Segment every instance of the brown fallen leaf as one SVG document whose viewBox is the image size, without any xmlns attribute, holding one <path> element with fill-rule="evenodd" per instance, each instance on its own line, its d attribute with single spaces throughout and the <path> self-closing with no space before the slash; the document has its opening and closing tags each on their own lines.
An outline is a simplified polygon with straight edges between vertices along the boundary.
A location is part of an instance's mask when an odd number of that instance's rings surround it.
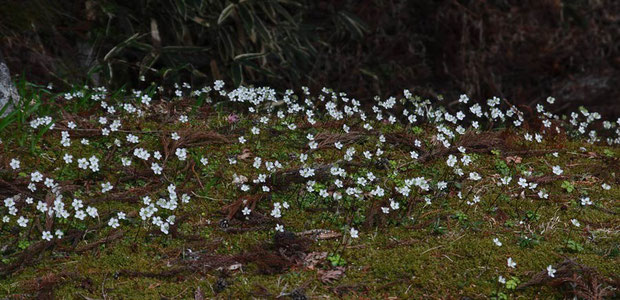
<svg viewBox="0 0 620 300">
<path fill-rule="evenodd" d="M 509 156 L 505 158 L 506 162 L 507 163 L 511 163 L 518 164 L 522 162 L 522 158 L 518 156 Z"/>
<path fill-rule="evenodd" d="M 315 266 L 325 260 L 328 254 L 327 252 L 312 252 L 310 253 L 309 253 L 304 257 L 303 262 L 306 267 L 311 270 L 314 270 Z"/>
<path fill-rule="evenodd" d="M 338 280 L 343 276 L 344 276 L 345 268 L 343 267 L 336 267 L 336 268 L 329 270 L 320 270 L 316 273 L 319 275 L 319 280 L 323 283 L 330 284 Z"/>
<path fill-rule="evenodd" d="M 339 232 L 337 232 L 332 230 L 322 229 L 311 229 L 313 230 L 309 230 L 297 233 L 298 236 L 310 236 L 315 239 L 318 240 L 322 240 L 336 238 L 337 238 L 343 235 Z"/>
<path fill-rule="evenodd" d="M 200 287 L 198 287 L 195 292 L 194 297 L 195 300 L 205 300 L 204 295 Z"/>
<path fill-rule="evenodd" d="M 241 154 L 237 155 L 237 158 L 241 160 L 245 160 L 249 159 L 252 155 L 252 153 L 249 149 L 245 148 L 246 149 L 243 149 Z"/>
</svg>

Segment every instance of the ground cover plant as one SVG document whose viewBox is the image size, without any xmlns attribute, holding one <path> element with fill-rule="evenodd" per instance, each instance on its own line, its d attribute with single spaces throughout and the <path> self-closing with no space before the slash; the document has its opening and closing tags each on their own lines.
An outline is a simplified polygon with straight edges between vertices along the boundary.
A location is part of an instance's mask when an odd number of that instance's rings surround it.
<svg viewBox="0 0 620 300">
<path fill-rule="evenodd" d="M 532 109 L 495 97 L 480 105 L 464 95 L 455 100 L 423 99 L 406 90 L 398 97 L 376 98 L 366 104 L 326 87 L 314 94 L 307 89 L 277 91 L 267 87 L 240 87 L 228 90 L 224 82 L 216 81 L 213 85 L 195 88 L 186 83 L 167 88 L 153 84 L 143 90 L 109 91 L 103 87 L 79 87 L 61 93 L 50 87 L 21 82 L 19 108 L 0 121 L 0 295 L 9 299 L 48 298 L 108 299 L 143 298 L 181 299 L 230 298 L 393 298 L 525 299 L 573 297 L 588 299 L 614 298 L 618 295 L 620 267 L 619 185 L 620 118 L 605 120 L 584 108 L 562 117 L 549 112 L 562 101 L 550 97 Z"/>
</svg>

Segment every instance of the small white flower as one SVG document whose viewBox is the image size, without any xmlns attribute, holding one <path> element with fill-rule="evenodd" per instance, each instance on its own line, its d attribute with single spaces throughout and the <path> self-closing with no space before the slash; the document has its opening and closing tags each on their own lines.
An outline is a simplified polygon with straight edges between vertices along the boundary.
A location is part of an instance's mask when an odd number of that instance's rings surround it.
<svg viewBox="0 0 620 300">
<path fill-rule="evenodd" d="M 179 159 L 179 160 L 184 161 L 186 160 L 187 156 L 187 150 L 184 148 L 177 148 L 175 152 L 175 153 Z"/>
<path fill-rule="evenodd" d="M 20 168 L 20 161 L 16 159 L 12 159 L 10 163 L 11 168 L 15 170 Z"/>
<path fill-rule="evenodd" d="M 589 197 L 585 196 L 580 199 L 582 207 L 583 206 L 592 205 L 592 202 Z"/>
<path fill-rule="evenodd" d="M 251 213 L 251 209 L 250 209 L 247 207 L 245 207 L 242 211 L 243 215 L 246 216 L 250 214 Z"/>
<path fill-rule="evenodd" d="M 43 175 L 38 171 L 34 171 L 36 172 L 31 173 L 31 181 L 34 182 L 41 182 L 43 179 Z"/>
<path fill-rule="evenodd" d="M 82 158 L 78 159 L 78 167 L 81 169 L 88 169 L 89 165 L 89 161 L 85 158 Z"/>
<path fill-rule="evenodd" d="M 501 241 L 497 238 L 494 238 L 493 241 L 495 244 L 496 245 L 499 247 L 503 246 L 502 245 Z"/>
<path fill-rule="evenodd" d="M 154 174 L 159 175 L 161 175 L 161 173 L 163 169 L 160 165 L 156 163 L 152 163 L 151 168 L 153 170 Z"/>
<path fill-rule="evenodd" d="M 275 228 L 275 230 L 280 232 L 284 232 L 284 226 L 280 224 L 277 224 Z"/>
<path fill-rule="evenodd" d="M 571 222 L 574 226 L 579 227 L 580 227 L 580 222 L 576 219 L 571 219 Z"/>
<path fill-rule="evenodd" d="M 53 237 L 50 231 L 43 231 L 42 234 L 42 239 L 49 241 L 51 241 L 51 240 Z"/>
<path fill-rule="evenodd" d="M 499 282 L 503 284 L 507 283 L 506 282 L 506 279 L 502 276 L 500 275 L 498 278 L 498 282 Z"/>
<path fill-rule="evenodd" d="M 29 219 L 22 217 L 24 216 L 19 216 L 21 217 L 17 220 L 18 225 L 21 227 L 26 227 L 29 221 Z"/>
<path fill-rule="evenodd" d="M 113 187 L 110 182 L 105 182 L 107 183 L 102 183 L 101 185 L 102 189 L 102 193 L 105 193 L 111 190 L 112 190 Z"/>
<path fill-rule="evenodd" d="M 111 218 L 108 223 L 108 225 L 112 227 L 112 228 L 116 228 L 120 226 L 120 225 L 117 218 Z"/>
<path fill-rule="evenodd" d="M 350 234 L 351 238 L 358 238 L 358 230 L 356 230 L 356 229 L 352 227 L 350 230 Z"/>
<path fill-rule="evenodd" d="M 65 153 L 63 157 L 63 161 L 64 160 L 66 164 L 69 164 L 73 162 L 73 156 L 67 153 Z"/>
<path fill-rule="evenodd" d="M 559 176 L 560 175 L 564 172 L 563 171 L 560 166 L 553 166 L 553 172 L 554 174 Z"/>
<path fill-rule="evenodd" d="M 173 132 L 171 135 L 171 139 L 175 140 L 179 140 L 180 138 L 179 134 L 177 132 Z"/>
<path fill-rule="evenodd" d="M 510 256 L 507 260 L 507 266 L 511 268 L 516 268 L 516 264 L 517 266 L 516 261 L 515 263 L 511 257 Z"/>
<path fill-rule="evenodd" d="M 476 172 L 473 172 L 469 173 L 469 179 L 472 180 L 477 181 L 481 179 L 482 177 Z"/>
<path fill-rule="evenodd" d="M 125 167 L 131 166 L 132 160 L 131 162 L 131 158 L 123 157 L 122 156 L 121 161 L 122 165 Z"/>
<path fill-rule="evenodd" d="M 552 278 L 555 277 L 556 269 L 553 268 L 552 265 L 549 265 L 547 268 L 547 272 L 548 276 Z"/>
</svg>

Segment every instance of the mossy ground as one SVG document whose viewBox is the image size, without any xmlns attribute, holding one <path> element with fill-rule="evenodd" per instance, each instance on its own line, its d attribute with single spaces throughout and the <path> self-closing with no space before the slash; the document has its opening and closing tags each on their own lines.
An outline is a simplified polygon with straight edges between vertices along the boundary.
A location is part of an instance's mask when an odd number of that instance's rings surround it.
<svg viewBox="0 0 620 300">
<path fill-rule="evenodd" d="M 35 255 L 23 266 L 0 279 L 0 295 L 18 299 L 52 294 L 59 299 L 189 299 L 200 289 L 206 298 L 274 298 L 302 287 L 305 295 L 311 298 L 452 298 L 468 297 L 478 299 L 503 294 L 516 299 L 559 298 L 562 291 L 548 286 L 537 286 L 513 291 L 497 281 L 499 276 L 524 282 L 535 274 L 568 258 L 594 268 L 604 277 L 620 275 L 619 176 L 618 171 L 620 148 L 589 144 L 581 140 L 553 137 L 540 144 L 523 141 L 521 131 L 511 132 L 515 140 L 509 149 L 488 149 L 472 155 L 474 163 L 466 170 L 478 172 L 484 179 L 478 182 L 457 179 L 446 166 L 445 157 L 436 157 L 422 163 L 411 163 L 408 148 L 396 143 L 384 143 L 386 167 L 376 168 L 373 161 L 361 159 L 363 165 L 349 170 L 354 176 L 371 169 L 381 182 L 386 178 L 398 180 L 420 176 L 450 183 L 447 192 L 429 193 L 433 202 L 427 206 L 418 191 L 401 204 L 401 209 L 386 216 L 376 212 L 374 222 L 366 222 L 374 205 L 372 201 L 347 205 L 324 201 L 315 194 L 304 192 L 304 184 L 293 184 L 272 191 L 270 200 L 262 199 L 255 210 L 268 215 L 274 201 L 287 201 L 291 206 L 277 222 L 270 219 L 246 232 L 234 233 L 220 229 L 219 221 L 226 216 L 221 209 L 243 195 L 232 182 L 233 173 L 253 178 L 259 173 L 252 166 L 252 161 L 239 158 L 244 149 L 265 160 L 282 162 L 285 170 L 299 167 L 297 156 L 305 146 L 307 133 L 340 132 L 321 120 L 314 128 L 300 119 L 289 119 L 300 127 L 295 131 L 274 123 L 262 126 L 260 135 L 250 135 L 248 130 L 258 122 L 256 118 L 241 113 L 239 123 L 229 124 L 225 118 L 232 110 L 205 105 L 206 109 L 192 109 L 190 100 L 163 115 L 123 120 L 123 129 L 137 132 L 142 148 L 163 151 L 162 141 L 166 133 L 213 131 L 228 137 L 247 136 L 247 143 L 207 144 L 188 148 L 190 160 L 198 161 L 201 155 L 210 159 L 206 166 L 196 163 L 190 168 L 172 157 L 166 166 L 165 176 L 146 175 L 125 181 L 118 180 L 136 169 L 150 169 L 136 160 L 129 170 L 121 166 L 120 153 L 129 153 L 136 146 L 126 145 L 114 150 L 108 148 L 115 137 L 91 136 L 89 147 L 85 147 L 75 138 L 69 148 L 59 147 L 60 130 L 50 130 L 37 139 L 24 127 L 12 123 L 0 133 L 2 139 L 0 165 L 7 166 L 11 158 L 19 158 L 25 173 L 40 169 L 64 184 L 93 185 L 111 181 L 118 193 L 160 181 L 181 183 L 181 190 L 191 192 L 192 202 L 180 206 L 177 236 L 161 234 L 156 228 L 142 226 L 135 207 L 140 195 L 132 196 L 137 202 L 108 200 L 98 206 L 102 212 L 126 211 L 132 217 L 120 227 L 124 236 L 80 253 L 73 251 L 119 231 L 105 226 L 105 220 L 73 225 L 88 227 L 103 223 L 102 230 L 88 232 L 74 246 L 58 243 Z M 341 238 L 314 241 L 306 252 L 326 252 L 343 258 L 344 275 L 330 283 L 321 282 L 318 271 L 334 269 L 329 261 L 323 260 L 314 269 L 297 264 L 275 274 L 262 274 L 260 266 L 250 262 L 233 271 L 182 271 L 169 276 L 158 274 L 178 268 L 187 250 L 223 255 L 240 254 L 264 245 L 273 240 L 275 223 L 284 224 L 287 231 L 298 232 L 314 229 L 326 229 L 342 233 L 353 225 L 361 231 L 359 239 Z M 564 175 L 538 184 L 549 193 L 549 199 L 541 199 L 531 191 L 496 186 L 498 174 L 517 176 L 530 169 L 533 178 L 549 175 L 553 165 L 563 165 Z M 405 127 L 375 122 L 375 132 L 351 143 L 359 155 L 377 143 L 378 133 L 402 132 L 426 141 L 432 141 L 432 127 Z M 61 156 L 70 152 L 75 158 L 96 155 L 106 160 L 99 175 L 82 172 L 65 166 Z M 7 224 L 1 228 L 0 243 L 19 253 L 18 243 L 24 240 L 24 248 L 39 241 L 37 231 L 27 233 L 14 231 L 15 226 Z M 344 152 L 330 147 L 313 152 L 312 163 L 318 165 L 337 160 Z M 99 113 L 90 108 L 77 107 L 69 114 L 94 127 Z M 457 196 L 459 190 L 466 196 L 474 185 L 481 196 L 481 202 L 471 206 Z M 5 181 L 14 181 L 21 177 L 7 167 L 0 174 Z M 85 200 L 101 196 L 92 189 L 77 189 Z M 579 204 L 579 197 L 587 194 L 595 203 L 585 208 Z M 9 251 L 2 255 L 4 266 L 12 263 L 17 255 Z M 187 125 L 176 121 L 181 110 L 191 118 Z M 518 263 L 514 270 L 505 266 L 508 256 Z M 569 249 L 567 240 L 577 242 L 583 249 Z M 215 286 L 223 277 L 228 285 L 220 290 Z M 507 162 L 508 156 L 520 157 L 520 163 Z M 579 219 L 581 227 L 570 226 L 570 219 Z M 574 189 L 569 193 L 562 185 L 566 180 Z M 238 163 L 230 166 L 228 157 L 238 157 Z M 601 183 L 609 183 L 612 189 L 602 190 Z M 497 237 L 503 244 L 500 248 L 492 242 Z M 244 227 L 244 220 L 237 220 L 235 226 Z M 156 194 L 166 186 L 148 193 Z"/>
</svg>

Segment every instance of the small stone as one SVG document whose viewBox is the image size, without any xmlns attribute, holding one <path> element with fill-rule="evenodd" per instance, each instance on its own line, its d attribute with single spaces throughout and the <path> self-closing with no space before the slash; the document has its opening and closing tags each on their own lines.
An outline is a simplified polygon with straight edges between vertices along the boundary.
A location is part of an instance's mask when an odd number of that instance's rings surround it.
<svg viewBox="0 0 620 300">
<path fill-rule="evenodd" d="M 4 117 L 14 110 L 14 106 L 13 103 L 19 102 L 19 96 L 16 89 L 11 80 L 10 73 L 8 68 L 1 54 L 0 55 L 0 110 L 2 110 L 8 102 L 8 107 L 0 116 L 0 117 Z"/>
</svg>

